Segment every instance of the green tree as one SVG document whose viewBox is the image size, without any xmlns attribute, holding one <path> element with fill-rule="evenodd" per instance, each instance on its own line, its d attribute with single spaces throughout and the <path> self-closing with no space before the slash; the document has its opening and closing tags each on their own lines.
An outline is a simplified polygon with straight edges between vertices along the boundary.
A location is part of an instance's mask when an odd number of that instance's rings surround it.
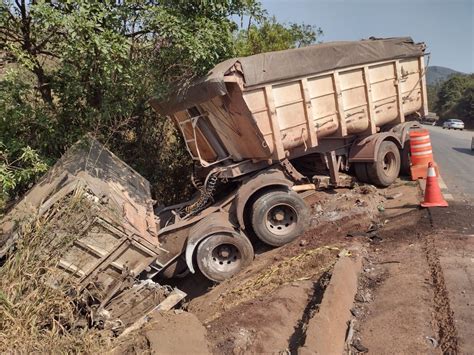
<svg viewBox="0 0 474 355">
<path fill-rule="evenodd" d="M 235 42 L 236 54 L 239 56 L 246 56 L 264 52 L 282 50 L 290 48 L 296 48 L 309 45 L 316 42 L 318 38 L 322 35 L 322 29 L 313 26 L 302 24 L 294 24 L 286 25 L 278 22 L 274 16 L 269 18 L 264 18 L 260 23 L 250 24 L 247 29 L 243 29 L 237 32 Z"/>
<path fill-rule="evenodd" d="M 270 50 L 291 48 L 314 42 L 320 33 L 319 29 L 303 25 L 281 25 L 273 18 L 268 19 L 260 2 L 253 0 L 230 0 L 214 1 L 192 0 L 73 1 L 23 0 L 2 0 L 0 7 L 0 144 L 0 199 L 14 197 L 26 189 L 34 179 L 56 161 L 67 148 L 86 133 L 92 133 L 150 181 L 154 195 L 164 204 L 182 199 L 183 187 L 189 186 L 188 179 L 191 161 L 173 124 L 152 112 L 148 104 L 149 97 L 165 97 L 174 83 L 189 80 L 206 72 L 217 63 L 232 56 L 249 54 Z M 238 17 L 248 19 L 249 30 L 238 31 Z"/>
<path fill-rule="evenodd" d="M 436 112 L 440 115 L 441 119 L 455 118 L 463 120 L 467 127 L 474 127 L 474 74 L 468 75 L 456 75 L 447 80 L 438 88 L 435 106 Z"/>
<path fill-rule="evenodd" d="M 438 95 L 438 99 L 436 108 L 441 114 L 447 112 L 451 110 L 458 104 L 462 97 L 465 90 L 469 85 L 470 80 L 468 76 L 462 75 L 454 75 L 449 79 L 442 84 L 439 90 Z"/>
<path fill-rule="evenodd" d="M 440 87 L 439 83 L 434 85 L 428 85 L 427 88 L 428 104 L 430 113 L 431 112 L 435 112 L 436 110 L 438 99 L 438 94 Z"/>
<path fill-rule="evenodd" d="M 165 95 L 171 82 L 187 79 L 204 73 L 216 63 L 234 53 L 232 33 L 237 25 L 228 18 L 231 14 L 242 12 L 245 5 L 238 1 L 205 2 L 201 1 L 107 1 L 93 2 L 85 0 L 70 2 L 30 1 L 2 1 L 0 7 L 0 52 L 3 66 L 0 84 L 0 184 L 4 196 L 25 188 L 33 176 L 42 172 L 74 142 L 87 132 L 92 132 L 141 172 L 154 181 L 155 194 L 167 191 L 163 198 L 173 200 L 179 193 L 172 188 L 186 178 L 186 174 L 177 174 L 176 170 L 183 169 L 189 164 L 189 160 L 172 125 L 150 111 L 147 102 L 150 97 Z M 167 176 L 178 179 L 162 181 Z"/>
<path fill-rule="evenodd" d="M 470 86 L 465 90 L 461 99 L 458 104 L 458 108 L 459 116 L 469 121 L 471 127 L 474 127 L 474 79 L 473 79 Z"/>
</svg>

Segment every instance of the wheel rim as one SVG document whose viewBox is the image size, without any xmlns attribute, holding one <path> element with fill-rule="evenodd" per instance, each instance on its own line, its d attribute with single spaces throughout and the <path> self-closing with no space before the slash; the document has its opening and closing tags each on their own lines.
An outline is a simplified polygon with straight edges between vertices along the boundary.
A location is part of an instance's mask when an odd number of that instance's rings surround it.
<svg viewBox="0 0 474 355">
<path fill-rule="evenodd" d="M 396 158 L 394 153 L 392 152 L 387 152 L 384 157 L 383 160 L 382 167 L 385 174 L 385 175 L 390 176 L 391 176 L 396 164 Z"/>
<path fill-rule="evenodd" d="M 221 244 L 214 247 L 211 251 L 210 265 L 212 265 L 212 268 L 217 271 L 226 273 L 238 271 L 241 266 L 241 254 L 239 250 L 235 245 L 229 244 Z"/>
<path fill-rule="evenodd" d="M 266 225 L 267 229 L 272 233 L 276 235 L 284 235 L 292 232 L 296 228 L 298 219 L 296 210 L 292 206 L 285 204 L 281 204 L 274 206 L 267 212 Z"/>
</svg>

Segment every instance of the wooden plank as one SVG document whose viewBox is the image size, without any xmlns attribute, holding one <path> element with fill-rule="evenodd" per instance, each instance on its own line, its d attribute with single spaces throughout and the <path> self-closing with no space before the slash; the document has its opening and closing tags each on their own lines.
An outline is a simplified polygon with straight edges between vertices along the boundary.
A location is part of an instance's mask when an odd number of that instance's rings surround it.
<svg viewBox="0 0 474 355">
<path fill-rule="evenodd" d="M 61 259 L 60 259 L 57 265 L 67 271 L 71 272 L 72 274 L 76 275 L 76 274 L 82 277 L 86 274 L 84 270 L 83 270 L 78 266 L 71 263 L 65 260 Z"/>
<path fill-rule="evenodd" d="M 330 183 L 334 186 L 338 186 L 339 182 L 339 163 L 338 161 L 334 150 L 327 152 L 326 153 L 326 157 L 328 162 L 330 175 Z"/>
<path fill-rule="evenodd" d="M 272 90 L 272 85 L 265 85 L 265 96 L 267 104 L 268 111 L 271 123 L 272 132 L 274 148 L 273 156 L 275 159 L 273 160 L 280 160 L 285 158 L 285 154 L 281 137 L 281 133 L 278 121 Z"/>
<path fill-rule="evenodd" d="M 343 103 L 342 98 L 342 93 L 340 88 L 339 75 L 339 74 L 336 70 L 333 75 L 333 82 L 335 94 L 337 114 L 339 118 L 339 123 L 338 130 L 335 135 L 338 136 L 343 137 L 347 136 L 347 129 Z"/>
<path fill-rule="evenodd" d="M 398 117 L 396 121 L 396 122 L 401 123 L 405 122 L 405 117 L 403 109 L 403 98 L 401 90 L 401 83 L 402 77 L 401 66 L 399 60 L 396 60 L 395 62 L 396 78 L 395 87 L 396 85 L 397 95 Z"/>
<path fill-rule="evenodd" d="M 422 111 L 421 113 L 422 117 L 427 116 L 429 111 L 428 108 L 427 88 L 426 83 L 426 71 L 424 63 L 424 57 L 422 56 L 417 60 L 419 61 L 420 79 L 420 86 L 422 98 Z"/>
<path fill-rule="evenodd" d="M 316 130 L 312 114 L 311 100 L 309 92 L 307 78 L 303 78 L 300 82 L 303 96 L 304 100 L 305 115 L 306 117 L 308 133 L 307 144 L 309 147 L 313 147 L 317 146 L 317 139 Z"/>
<path fill-rule="evenodd" d="M 364 72 L 365 90 L 367 98 L 368 114 L 369 123 L 369 127 L 368 129 L 370 134 L 374 134 L 377 132 L 376 129 L 375 115 L 373 102 L 372 99 L 372 93 L 370 77 L 368 65 L 364 67 Z"/>
</svg>

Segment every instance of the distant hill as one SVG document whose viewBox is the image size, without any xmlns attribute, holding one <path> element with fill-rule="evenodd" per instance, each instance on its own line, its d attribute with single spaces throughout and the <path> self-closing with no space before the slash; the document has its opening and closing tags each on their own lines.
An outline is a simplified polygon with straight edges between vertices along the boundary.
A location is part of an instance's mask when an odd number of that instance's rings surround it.
<svg viewBox="0 0 474 355">
<path fill-rule="evenodd" d="M 464 73 L 453 70 L 452 69 L 440 66 L 429 66 L 427 70 L 427 85 L 433 85 L 441 83 L 445 81 L 455 74 L 464 74 Z"/>
</svg>

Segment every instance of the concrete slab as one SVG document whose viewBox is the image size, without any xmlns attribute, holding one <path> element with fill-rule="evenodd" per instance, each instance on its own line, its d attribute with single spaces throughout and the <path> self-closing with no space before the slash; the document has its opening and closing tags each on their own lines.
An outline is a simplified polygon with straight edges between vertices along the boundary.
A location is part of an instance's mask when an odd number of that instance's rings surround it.
<svg viewBox="0 0 474 355">
<path fill-rule="evenodd" d="M 320 307 L 319 312 L 309 321 L 306 333 L 306 341 L 303 347 L 299 351 L 300 354 L 343 354 L 345 346 L 345 340 L 348 324 L 351 318 L 351 310 L 357 290 L 358 278 L 362 265 L 362 258 L 360 248 L 351 250 L 351 256 L 342 256 L 334 266 L 333 273 L 329 284 L 325 291 Z"/>
</svg>

